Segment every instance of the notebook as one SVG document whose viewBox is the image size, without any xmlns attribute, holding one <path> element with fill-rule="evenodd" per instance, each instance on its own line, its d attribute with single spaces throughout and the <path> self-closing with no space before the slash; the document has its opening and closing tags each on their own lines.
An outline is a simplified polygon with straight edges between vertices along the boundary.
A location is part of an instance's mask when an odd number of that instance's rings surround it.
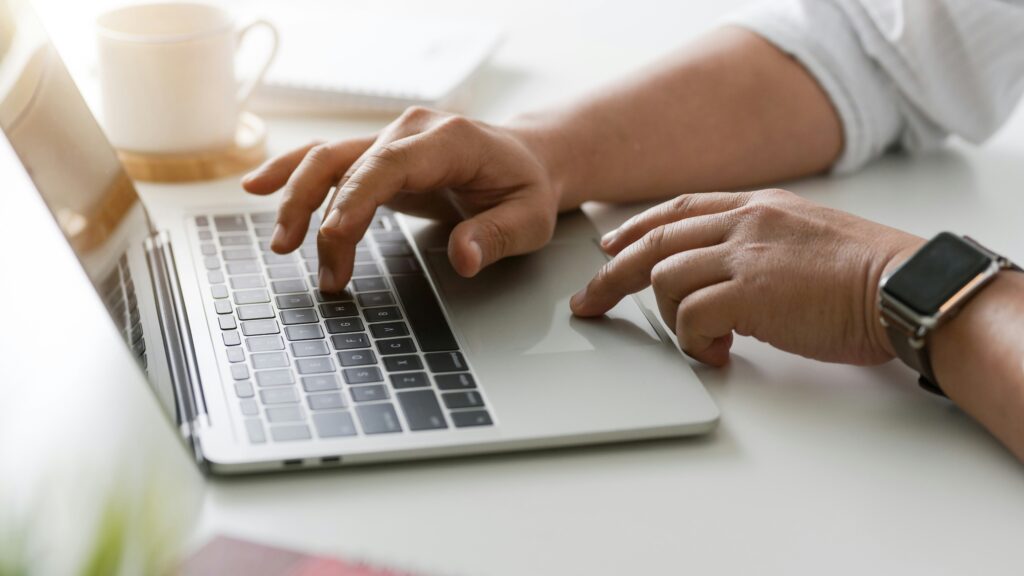
<svg viewBox="0 0 1024 576">
<path fill-rule="evenodd" d="M 280 31 L 280 51 L 249 106 L 257 112 L 327 114 L 358 112 L 398 112 L 413 104 L 449 109 L 461 98 L 463 91 L 495 50 L 501 38 L 499 26 L 482 22 L 434 19 L 400 19 L 383 15 L 351 14 L 345 18 L 321 8 L 319 12 L 307 10 L 276 10 L 266 16 Z"/>
</svg>

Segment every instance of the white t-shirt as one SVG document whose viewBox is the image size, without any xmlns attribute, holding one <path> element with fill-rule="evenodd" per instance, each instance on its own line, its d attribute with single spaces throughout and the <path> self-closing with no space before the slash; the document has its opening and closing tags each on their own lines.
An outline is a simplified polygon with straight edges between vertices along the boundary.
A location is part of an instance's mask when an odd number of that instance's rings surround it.
<svg viewBox="0 0 1024 576">
<path fill-rule="evenodd" d="M 897 144 L 912 152 L 937 146 L 951 133 L 978 144 L 991 135 L 1010 115 L 1024 91 L 1024 0 L 775 0 L 756 4 L 727 18 L 726 22 L 751 29 L 797 59 L 813 74 L 830 97 L 841 118 L 844 130 L 844 151 L 832 170 L 839 172 L 853 171 Z"/>
</svg>

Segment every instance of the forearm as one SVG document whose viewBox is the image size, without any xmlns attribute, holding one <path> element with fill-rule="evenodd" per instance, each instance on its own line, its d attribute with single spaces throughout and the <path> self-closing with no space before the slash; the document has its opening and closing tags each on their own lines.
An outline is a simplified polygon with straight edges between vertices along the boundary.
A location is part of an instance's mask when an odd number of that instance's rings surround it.
<svg viewBox="0 0 1024 576">
<path fill-rule="evenodd" d="M 962 312 L 936 331 L 931 342 L 932 363 L 938 381 L 947 395 L 1006 445 L 1020 460 L 1024 461 L 1024 273 L 1003 272 L 987 287 L 966 305 Z"/>
<path fill-rule="evenodd" d="M 562 199 L 561 209 L 571 209 L 588 200 L 620 202 L 661 198 L 681 193 L 748 187 L 823 172 L 836 160 L 842 148 L 842 125 L 825 92 L 801 65 L 752 32 L 737 28 L 723 28 L 627 80 L 564 108 L 518 117 L 510 125 L 538 150 Z"/>
</svg>

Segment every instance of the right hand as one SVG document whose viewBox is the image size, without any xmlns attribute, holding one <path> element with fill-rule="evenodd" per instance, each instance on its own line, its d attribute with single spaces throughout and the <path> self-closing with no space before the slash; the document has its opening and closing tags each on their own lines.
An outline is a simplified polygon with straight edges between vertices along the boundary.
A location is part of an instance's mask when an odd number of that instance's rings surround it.
<svg viewBox="0 0 1024 576">
<path fill-rule="evenodd" d="M 271 247 L 277 253 L 291 252 L 301 245 L 313 212 L 320 207 L 332 187 L 337 186 L 318 233 L 319 287 L 326 292 L 344 290 L 352 274 L 356 245 L 366 232 L 379 205 L 421 216 L 440 218 L 465 215 L 465 220 L 454 227 L 449 238 L 448 256 L 456 272 L 468 278 L 503 257 L 531 252 L 544 246 L 552 236 L 561 200 L 539 155 L 522 133 L 457 116 L 416 107 L 410 108 L 375 137 L 312 144 L 273 158 L 244 178 L 241 185 L 250 193 L 264 195 L 284 189 Z"/>
</svg>

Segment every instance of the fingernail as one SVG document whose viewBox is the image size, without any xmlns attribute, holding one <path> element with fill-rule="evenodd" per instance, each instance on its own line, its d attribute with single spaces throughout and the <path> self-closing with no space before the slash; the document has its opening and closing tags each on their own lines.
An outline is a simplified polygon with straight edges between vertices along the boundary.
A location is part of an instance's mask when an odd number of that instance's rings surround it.
<svg viewBox="0 0 1024 576">
<path fill-rule="evenodd" d="M 471 273 L 475 274 L 479 271 L 482 265 L 482 250 L 478 242 L 472 239 L 468 244 L 471 268 Z"/>
<path fill-rule="evenodd" d="M 339 224 L 341 220 L 341 211 L 338 209 L 332 209 L 322 224 L 320 229 L 324 230 L 331 229 L 339 227 Z"/>
<path fill-rule="evenodd" d="M 275 226 L 271 242 L 272 246 L 278 246 L 282 244 L 285 240 L 286 234 L 286 229 L 281 223 L 277 223 Z"/>
<path fill-rule="evenodd" d="M 326 291 L 334 291 L 334 276 L 332 271 L 327 266 L 320 266 L 319 269 L 319 280 L 318 280 L 320 288 Z"/>
<path fill-rule="evenodd" d="M 585 301 L 587 293 L 587 288 L 585 287 L 573 295 L 570 301 L 570 304 L 573 308 L 577 308 Z"/>
<path fill-rule="evenodd" d="M 619 229 L 616 228 L 602 236 L 601 241 L 601 246 L 607 246 L 615 240 L 619 233 Z"/>
</svg>

